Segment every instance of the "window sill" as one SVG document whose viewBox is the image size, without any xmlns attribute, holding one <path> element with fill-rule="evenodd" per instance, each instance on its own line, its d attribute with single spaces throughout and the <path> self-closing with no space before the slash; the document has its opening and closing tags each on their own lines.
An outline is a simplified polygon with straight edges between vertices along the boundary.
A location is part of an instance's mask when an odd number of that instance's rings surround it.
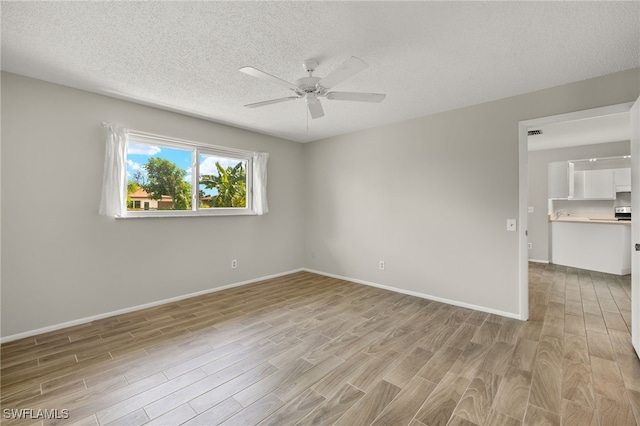
<svg viewBox="0 0 640 426">
<path fill-rule="evenodd" d="M 186 217 L 205 217 L 228 216 L 255 216 L 259 214 L 251 210 L 241 209 L 223 209 L 225 210 L 205 211 L 165 211 L 145 212 L 133 211 L 127 212 L 126 216 L 118 217 L 115 219 L 133 219 L 156 218 L 179 217 L 183 218 Z"/>
</svg>

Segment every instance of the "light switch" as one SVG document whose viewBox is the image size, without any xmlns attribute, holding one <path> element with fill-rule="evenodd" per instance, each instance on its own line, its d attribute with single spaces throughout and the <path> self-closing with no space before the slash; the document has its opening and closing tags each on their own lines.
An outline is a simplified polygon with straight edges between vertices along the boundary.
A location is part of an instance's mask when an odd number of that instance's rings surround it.
<svg viewBox="0 0 640 426">
<path fill-rule="evenodd" d="M 516 219 L 507 219 L 507 231 L 516 231 L 517 229 L 517 223 Z"/>
</svg>

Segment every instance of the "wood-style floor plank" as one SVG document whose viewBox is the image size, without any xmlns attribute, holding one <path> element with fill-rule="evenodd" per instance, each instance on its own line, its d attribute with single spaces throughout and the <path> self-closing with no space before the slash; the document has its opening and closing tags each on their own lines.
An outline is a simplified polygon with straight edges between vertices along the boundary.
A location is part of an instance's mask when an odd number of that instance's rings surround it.
<svg viewBox="0 0 640 426">
<path fill-rule="evenodd" d="M 457 374 L 448 372 L 436 386 L 415 416 L 421 422 L 428 425 L 446 425 L 451 417 L 458 403 L 471 380 Z"/>
<path fill-rule="evenodd" d="M 360 399 L 333 424 L 337 425 L 348 426 L 360 424 L 371 424 L 375 419 L 397 395 L 402 389 L 384 380 L 380 380 L 371 391 L 367 393 Z"/>
<path fill-rule="evenodd" d="M 332 424 L 343 415 L 345 411 L 352 407 L 365 393 L 349 384 L 345 384 L 331 399 L 322 402 L 307 416 L 300 420 L 296 425 L 317 425 Z"/>
<path fill-rule="evenodd" d="M 493 405 L 502 377 L 498 375 L 483 370 L 478 372 L 477 377 L 473 378 L 471 382 L 467 388 L 453 414 L 474 424 L 481 425 L 485 424 L 485 422 Z"/>
<path fill-rule="evenodd" d="M 0 346 L 1 409 L 15 417 L 2 419 L 2 425 L 201 425 L 429 425 L 470 426 L 544 424 L 570 426 L 634 425 L 640 423 L 640 363 L 630 342 L 630 278 L 551 265 L 531 264 L 529 270 L 530 321 L 524 322 L 306 272 L 297 273 L 46 333 Z M 15 418 L 40 410 L 69 410 L 69 419 Z"/>
<path fill-rule="evenodd" d="M 414 417 L 424 402 L 434 390 L 436 386 L 434 383 L 417 376 L 413 378 L 381 413 L 372 424 L 379 426 L 399 424 L 408 424 Z"/>
</svg>

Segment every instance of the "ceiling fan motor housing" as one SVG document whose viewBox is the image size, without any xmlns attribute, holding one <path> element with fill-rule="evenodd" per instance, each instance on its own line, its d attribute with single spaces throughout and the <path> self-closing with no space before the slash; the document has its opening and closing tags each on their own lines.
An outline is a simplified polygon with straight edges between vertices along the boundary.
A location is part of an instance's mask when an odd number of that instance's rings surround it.
<svg viewBox="0 0 640 426">
<path fill-rule="evenodd" d="M 312 93 L 319 92 L 318 82 L 322 79 L 317 77 L 304 77 L 299 79 L 295 83 L 298 87 L 301 93 Z"/>
</svg>

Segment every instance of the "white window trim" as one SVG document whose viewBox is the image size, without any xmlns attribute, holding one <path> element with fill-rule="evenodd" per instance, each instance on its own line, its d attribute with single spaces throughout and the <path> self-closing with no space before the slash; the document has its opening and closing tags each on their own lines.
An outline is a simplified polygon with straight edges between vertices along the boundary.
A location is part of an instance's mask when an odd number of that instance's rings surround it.
<svg viewBox="0 0 640 426">
<path fill-rule="evenodd" d="M 129 142 L 158 145 L 187 150 L 192 150 L 192 180 L 191 184 L 192 210 L 151 210 L 131 211 L 126 209 L 126 183 L 120 187 L 123 195 L 120 199 L 125 204 L 120 208 L 121 213 L 116 215 L 105 213 L 112 210 L 104 209 L 101 203 L 100 214 L 112 215 L 118 219 L 158 217 L 234 216 L 251 215 L 261 215 L 267 213 L 266 196 L 266 162 L 268 154 L 212 145 L 126 129 L 122 129 L 126 135 L 126 139 L 122 162 L 126 165 L 127 149 Z M 246 208 L 199 208 L 198 196 L 199 192 L 199 164 L 198 159 L 200 154 L 217 156 L 247 161 L 246 176 L 247 181 Z M 107 156 L 105 160 L 105 184 L 109 180 L 107 175 L 111 170 L 114 158 L 109 158 L 110 141 L 108 136 L 107 141 Z M 263 161 L 258 173 L 253 173 L 256 169 L 255 161 Z M 121 170 L 113 170 L 113 173 L 123 174 Z M 112 127 L 113 125 L 102 124 L 106 127 Z M 105 188 L 103 188 L 103 203 L 104 199 Z"/>
</svg>

